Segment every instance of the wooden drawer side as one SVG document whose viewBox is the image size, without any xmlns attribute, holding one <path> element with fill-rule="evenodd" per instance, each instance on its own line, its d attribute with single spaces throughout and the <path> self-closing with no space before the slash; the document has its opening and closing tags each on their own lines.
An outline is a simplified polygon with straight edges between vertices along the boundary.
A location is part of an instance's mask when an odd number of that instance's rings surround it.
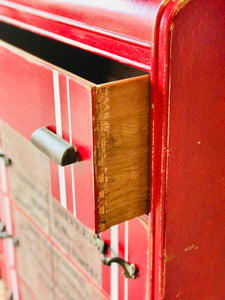
<svg viewBox="0 0 225 300">
<path fill-rule="evenodd" d="M 111 226 L 146 213 L 148 213 L 149 169 L 149 107 L 150 81 L 148 75 L 139 77 L 97 86 L 95 90 L 96 94 L 95 105 L 95 137 L 96 141 L 95 150 L 95 173 L 97 189 L 98 193 L 97 198 L 97 208 L 99 220 L 99 225 L 96 231 L 103 231 Z"/>
</svg>

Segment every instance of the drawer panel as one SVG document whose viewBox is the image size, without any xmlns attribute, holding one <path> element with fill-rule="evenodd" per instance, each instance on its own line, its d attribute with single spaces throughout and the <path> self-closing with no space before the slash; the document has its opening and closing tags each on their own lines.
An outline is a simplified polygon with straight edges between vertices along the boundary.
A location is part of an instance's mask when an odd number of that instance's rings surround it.
<svg viewBox="0 0 225 300">
<path fill-rule="evenodd" d="M 21 293 L 24 293 L 24 285 L 28 287 L 30 292 L 35 299 L 56 299 L 60 300 L 67 299 L 94 299 L 102 300 L 103 296 L 85 277 L 80 271 L 79 268 L 75 267 L 61 252 L 58 247 L 53 244 L 51 239 L 43 235 L 35 224 L 34 224 L 19 210 L 13 206 L 13 216 L 16 236 L 19 238 L 20 246 L 16 249 L 17 265 L 17 272 L 19 280 Z"/>
<path fill-rule="evenodd" d="M 47 176 L 41 174 L 43 180 L 44 190 L 48 192 L 51 185 L 51 194 L 60 201 L 63 206 L 69 210 L 88 227 L 98 232 L 103 231 L 111 226 L 148 212 L 149 121 L 149 76 L 147 75 L 126 79 L 103 82 L 96 84 L 52 65 L 2 41 L 0 45 L 1 59 L 0 78 L 2 83 L 1 96 L 1 119 L 11 126 L 3 126 L 2 139 L 3 150 L 10 156 L 11 154 L 19 162 L 22 170 L 29 174 L 29 168 L 39 169 L 43 168 L 42 174 L 51 174 L 50 185 Z M 32 147 L 30 143 L 25 143 L 21 136 L 17 135 L 10 127 L 13 128 L 29 141 L 34 130 L 44 126 L 53 131 L 78 148 L 79 161 L 71 166 L 59 167 L 53 162 L 43 161 L 36 157 L 32 158 Z"/>
<path fill-rule="evenodd" d="M 16 260 L 16 268 L 18 276 L 18 283 L 22 297 L 29 297 L 29 293 L 35 299 L 40 299 L 36 296 L 40 284 L 44 284 L 42 296 L 46 295 L 50 297 L 53 293 L 53 300 L 56 294 L 61 300 L 72 295 L 79 295 L 78 299 L 108 299 L 110 292 L 108 285 L 111 277 L 118 279 L 119 293 L 121 300 L 125 288 L 128 293 L 144 299 L 148 292 L 148 280 L 149 276 L 148 261 L 149 232 L 146 223 L 142 223 L 136 218 L 118 226 L 118 256 L 138 266 L 138 279 L 125 279 L 122 273 L 122 268 L 118 266 L 117 275 L 112 267 L 102 265 L 100 255 L 94 242 L 93 233 L 84 226 L 62 207 L 59 201 L 55 200 L 46 190 L 45 184 L 50 181 L 50 174 L 43 170 L 43 163 L 35 167 L 32 163 L 32 158 L 39 157 L 39 161 L 43 159 L 45 167 L 49 163 L 48 159 L 26 139 L 4 123 L 1 126 L 1 136 L 5 131 L 10 139 L 27 149 L 31 148 L 26 161 L 30 167 L 29 172 L 21 167 L 25 164 L 24 159 L 19 160 L 23 153 L 11 151 L 12 165 L 5 169 L 8 188 L 10 195 L 9 199 L 11 206 L 14 234 L 20 241 L 19 247 L 15 248 Z M 46 264 L 48 271 L 43 280 L 43 264 L 38 263 L 40 259 L 47 255 L 50 255 L 50 266 Z M 115 242 L 113 235 L 110 236 L 110 229 L 100 236 L 112 247 Z M 51 282 L 50 272 L 54 278 L 54 286 Z M 84 287 L 82 291 L 78 288 L 80 284 Z M 73 284 L 74 281 L 79 282 L 78 286 Z M 15 196 L 22 194 L 21 199 Z M 34 282 L 29 278 L 37 278 Z M 32 269 L 29 267 L 32 259 Z M 110 251 L 106 254 L 110 256 Z M 35 186 L 31 181 L 34 180 Z"/>
</svg>

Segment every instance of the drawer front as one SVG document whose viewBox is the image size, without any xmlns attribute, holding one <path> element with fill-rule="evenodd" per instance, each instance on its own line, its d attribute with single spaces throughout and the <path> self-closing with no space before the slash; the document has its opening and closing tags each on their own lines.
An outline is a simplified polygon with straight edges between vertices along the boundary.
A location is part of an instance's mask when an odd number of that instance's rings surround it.
<svg viewBox="0 0 225 300">
<path fill-rule="evenodd" d="M 1 49 L 1 81 L 2 85 L 1 92 L 1 118 L 28 140 L 30 140 L 32 133 L 38 128 L 44 126 L 48 126 L 53 130 L 61 131 L 63 137 L 77 146 L 81 161 L 77 164 L 63 168 L 58 167 L 55 163 L 50 162 L 51 172 L 51 185 L 52 195 L 57 199 L 86 225 L 93 229 L 95 226 L 94 203 L 93 166 L 91 105 L 91 88 L 82 84 L 66 75 L 28 57 L 25 57 L 2 44 Z M 5 142 L 5 152 L 15 156 L 25 170 L 29 173 L 29 163 L 26 162 L 29 152 L 22 144 L 16 149 L 13 136 L 7 131 L 5 135 L 9 137 Z M 31 165 L 37 168 L 40 164 L 44 172 L 50 172 L 46 166 L 46 161 L 43 163 L 35 156 L 36 162 Z M 46 189 L 48 189 L 48 183 L 46 179 Z M 68 106 L 69 101 L 72 105 Z"/>
<path fill-rule="evenodd" d="M 35 244 L 45 244 L 41 242 L 46 240 L 55 245 L 75 264 L 84 269 L 87 274 L 101 287 L 101 266 L 100 255 L 94 243 L 93 232 L 91 231 L 80 222 L 68 211 L 63 208 L 60 202 L 55 199 L 52 195 L 50 185 L 50 175 L 48 163 L 48 158 L 37 149 L 27 140 L 8 125 L 1 121 L 1 134 L 3 143 L 0 146 L 5 149 L 10 142 L 20 145 L 21 149 L 26 149 L 25 156 L 23 151 L 11 150 L 10 155 L 12 162 L 10 166 L 4 169 L 6 181 L 7 189 L 4 196 L 8 206 L 9 214 L 11 210 L 11 205 L 21 211 L 26 218 L 17 218 L 18 213 L 13 213 L 11 218 L 6 218 L 6 205 L 2 206 L 4 215 L 3 220 L 4 224 L 8 223 L 9 230 L 14 230 L 14 234 L 20 238 L 20 244 L 27 244 L 25 248 L 18 247 L 18 253 L 21 254 L 17 262 L 24 261 L 27 265 L 28 271 L 30 262 L 27 257 L 34 255 L 35 249 L 38 248 Z M 39 232 L 40 238 L 34 241 L 35 236 L 33 227 Z M 31 240 L 30 245 L 33 245 L 30 253 L 28 248 L 27 240 Z M 45 257 L 49 254 L 39 252 L 40 257 Z M 21 274 L 23 274 L 24 265 L 22 262 Z M 40 163 L 37 167 L 36 163 L 37 159 Z M 45 246 L 43 251 L 48 251 Z M 30 166 L 26 169 L 24 165 Z M 28 253 L 23 252 L 28 251 Z"/>
<path fill-rule="evenodd" d="M 29 141 L 33 132 L 40 127 L 46 127 L 75 146 L 78 151 L 78 162 L 62 168 L 52 161 L 43 163 L 36 156 L 34 159 L 36 164 L 32 164 L 37 170 L 41 164 L 45 173 L 51 173 L 50 185 L 46 180 L 46 190 L 51 186 L 51 194 L 61 202 L 62 206 L 67 209 L 87 226 L 91 229 L 100 232 L 105 230 L 111 226 L 148 212 L 148 189 L 149 133 L 149 76 L 143 76 L 97 85 L 48 64 L 14 47 L 2 42 L 1 47 L 1 63 L 0 78 L 2 83 L 1 96 L 1 119 L 7 123 Z M 18 161 L 24 171 L 29 172 L 30 165 L 26 161 L 29 151 L 13 134 L 10 129 L 3 132 L 3 151 Z"/>
<path fill-rule="evenodd" d="M 17 272 L 20 284 L 25 284 L 33 294 L 35 299 L 52 299 L 56 300 L 69 299 L 103 299 L 103 296 L 99 290 L 95 288 L 95 283 L 91 284 L 91 279 L 87 280 L 87 275 L 72 261 L 65 255 L 64 249 L 60 249 L 58 243 L 54 243 L 51 236 L 46 236 L 41 233 L 39 228 L 27 218 L 17 208 L 13 207 L 13 214 L 15 229 L 15 234 L 20 238 L 20 246 L 16 249 L 17 265 Z M 78 245 L 75 251 L 79 251 Z M 24 289 L 20 289 L 22 294 Z M 99 276 L 102 274 L 99 271 Z M 21 299 L 24 299 L 23 294 Z"/>
</svg>

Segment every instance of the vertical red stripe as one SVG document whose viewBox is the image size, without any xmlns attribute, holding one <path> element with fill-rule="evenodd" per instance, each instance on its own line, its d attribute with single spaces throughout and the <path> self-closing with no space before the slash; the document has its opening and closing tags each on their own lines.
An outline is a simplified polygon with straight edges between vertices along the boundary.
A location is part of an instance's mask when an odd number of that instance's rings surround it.
<svg viewBox="0 0 225 300">
<path fill-rule="evenodd" d="M 58 166 L 54 161 L 50 160 L 50 166 L 51 180 L 51 184 L 52 196 L 59 201 L 60 201 L 60 194 L 59 183 Z"/>
<path fill-rule="evenodd" d="M 74 177 L 76 200 L 77 198 L 76 205 L 77 218 L 89 228 L 94 229 L 95 225 L 95 207 L 94 198 L 93 165 L 93 152 L 92 129 L 92 113 L 91 109 L 92 101 L 92 95 L 89 87 L 74 79 L 69 79 L 70 93 L 70 97 L 72 132 L 72 144 L 77 147 L 79 156 L 79 161 L 74 164 Z"/>
<path fill-rule="evenodd" d="M 125 223 L 122 223 L 118 225 L 118 243 L 119 243 L 118 247 L 119 253 L 118 252 L 119 257 L 123 258 L 124 260 L 125 252 Z M 123 269 L 120 265 L 119 267 L 118 273 L 118 278 L 119 284 L 118 282 L 119 289 L 119 293 L 118 298 L 119 300 L 123 300 L 124 298 L 124 275 L 122 274 L 123 270 Z"/>
<path fill-rule="evenodd" d="M 62 138 L 68 141 L 69 141 L 69 130 L 68 118 L 68 114 L 67 95 L 67 91 L 66 80 L 66 76 L 62 74 L 59 73 L 59 84 L 60 96 L 61 114 L 62 132 Z"/>
<path fill-rule="evenodd" d="M 138 274 L 137 279 L 128 279 L 128 298 L 143 300 L 147 299 L 146 298 L 147 285 L 149 284 L 149 277 L 147 273 L 149 272 L 148 264 L 149 264 L 148 256 L 149 246 L 149 231 L 140 220 L 136 219 L 132 219 L 134 220 L 129 221 L 129 231 L 128 235 L 129 241 L 129 254 L 128 259 L 129 263 L 133 263 L 137 266 L 139 271 Z"/>
<path fill-rule="evenodd" d="M 110 278 L 111 274 L 110 271 L 110 266 L 106 266 L 102 264 L 102 288 L 103 288 L 109 296 L 110 294 L 111 289 L 110 284 Z M 101 237 L 110 247 L 110 229 L 109 229 L 106 231 L 101 233 Z M 110 253 L 107 253 L 107 255 L 110 255 Z"/>
</svg>

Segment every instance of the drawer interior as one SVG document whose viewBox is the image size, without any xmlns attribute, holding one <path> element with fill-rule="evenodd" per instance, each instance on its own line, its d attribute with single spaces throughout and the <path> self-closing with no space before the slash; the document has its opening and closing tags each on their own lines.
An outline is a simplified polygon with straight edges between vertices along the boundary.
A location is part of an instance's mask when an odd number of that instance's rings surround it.
<svg viewBox="0 0 225 300">
<path fill-rule="evenodd" d="M 62 43 L 28 31 L 0 22 L 0 38 L 5 41 L 34 55 L 59 67 L 96 84 L 99 84 L 143 75 L 148 73 L 143 71 L 98 55 L 92 53 L 67 44 Z"/>
</svg>

